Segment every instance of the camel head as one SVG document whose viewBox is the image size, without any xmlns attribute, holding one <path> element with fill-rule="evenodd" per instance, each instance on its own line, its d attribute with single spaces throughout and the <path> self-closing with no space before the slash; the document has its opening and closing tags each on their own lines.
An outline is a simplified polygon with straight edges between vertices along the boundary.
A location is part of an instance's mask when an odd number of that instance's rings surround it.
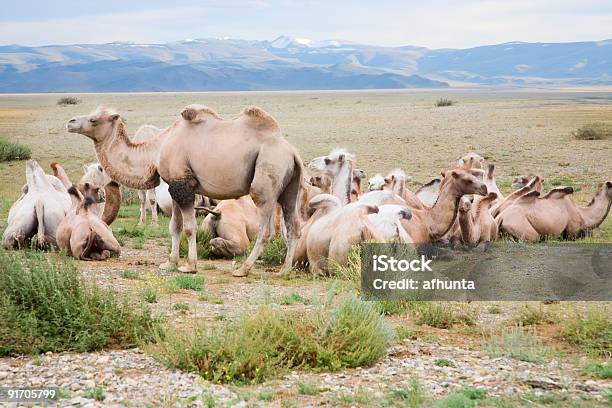
<svg viewBox="0 0 612 408">
<path fill-rule="evenodd" d="M 100 163 L 92 163 L 87 165 L 83 165 L 84 174 L 79 183 L 81 184 L 87 182 L 95 186 L 102 187 L 109 183 L 111 180 L 103 169 Z"/>
<path fill-rule="evenodd" d="M 447 182 L 450 182 L 461 195 L 472 194 L 487 195 L 487 189 L 486 185 L 482 180 L 482 178 L 477 177 L 469 171 L 457 169 L 447 173 Z"/>
<path fill-rule="evenodd" d="M 368 190 L 371 191 L 381 190 L 385 187 L 386 183 L 385 177 L 384 177 L 380 174 L 376 174 L 376 175 L 369 179 L 368 182 Z"/>
<path fill-rule="evenodd" d="M 461 212 L 466 213 L 470 211 L 473 203 L 473 196 L 469 195 L 464 195 L 466 196 L 461 197 L 459 204 L 458 210 Z"/>
<path fill-rule="evenodd" d="M 337 176 L 346 163 L 355 161 L 355 156 L 344 149 L 333 149 L 329 155 L 314 158 L 308 165 L 310 169 L 316 170 L 328 176 L 333 178 Z"/>
<path fill-rule="evenodd" d="M 517 177 L 513 179 L 511 186 L 511 189 L 514 191 L 518 190 L 521 188 L 525 187 L 532 177 L 526 176 L 527 175 L 523 175 Z"/>
<path fill-rule="evenodd" d="M 605 199 L 609 201 L 612 201 L 612 181 L 607 181 L 601 185 L 595 197 L 595 199 Z"/>
<path fill-rule="evenodd" d="M 362 180 L 366 178 L 366 174 L 364 170 L 358 169 L 354 169 L 353 172 L 353 181 L 359 183 L 361 183 Z"/>
<path fill-rule="evenodd" d="M 317 187 L 323 192 L 329 192 L 331 188 L 331 184 L 332 184 L 331 178 L 325 175 L 317 175 L 319 176 L 314 176 L 310 178 L 310 184 L 315 187 Z"/>
<path fill-rule="evenodd" d="M 97 109 L 88 115 L 80 116 L 75 117 L 69 120 L 66 126 L 68 131 L 72 133 L 79 133 L 88 137 L 95 142 L 101 142 L 112 133 L 112 131 L 116 123 L 120 118 L 119 114 L 113 110 L 103 107 L 98 107 Z"/>
<path fill-rule="evenodd" d="M 465 169 L 474 168 L 482 169 L 484 165 L 484 157 L 474 152 L 469 152 L 458 160 L 457 164 Z"/>
</svg>

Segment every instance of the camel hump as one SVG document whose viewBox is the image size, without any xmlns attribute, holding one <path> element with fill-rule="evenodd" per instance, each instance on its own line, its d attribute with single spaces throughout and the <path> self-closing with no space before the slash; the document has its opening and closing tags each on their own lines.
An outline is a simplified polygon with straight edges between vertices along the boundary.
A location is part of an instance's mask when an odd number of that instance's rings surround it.
<svg viewBox="0 0 612 408">
<path fill-rule="evenodd" d="M 574 190 L 572 187 L 558 187 L 551 190 L 550 191 L 547 195 L 542 198 L 547 199 L 555 199 L 562 198 L 567 195 L 572 194 L 573 194 Z"/>
<path fill-rule="evenodd" d="M 270 130 L 279 128 L 277 121 L 269 114 L 261 108 L 254 106 L 247 106 L 241 113 L 249 119 L 248 123 L 254 127 L 254 128 L 263 130 L 266 129 L 270 129 Z"/>
<path fill-rule="evenodd" d="M 222 119 L 215 111 L 208 107 L 204 105 L 196 104 L 192 104 L 187 106 L 181 111 L 181 115 L 183 118 L 185 120 L 192 123 L 197 123 L 206 122 L 207 118 Z"/>
<path fill-rule="evenodd" d="M 540 196 L 540 192 L 536 191 L 532 191 L 523 195 L 517 199 L 516 203 L 519 204 L 527 204 L 532 203 Z"/>
</svg>

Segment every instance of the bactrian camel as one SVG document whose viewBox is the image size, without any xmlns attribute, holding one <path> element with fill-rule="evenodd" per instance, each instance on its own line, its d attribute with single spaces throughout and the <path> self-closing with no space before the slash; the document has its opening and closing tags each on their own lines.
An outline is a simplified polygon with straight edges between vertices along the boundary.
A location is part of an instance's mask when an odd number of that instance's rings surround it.
<svg viewBox="0 0 612 408">
<path fill-rule="evenodd" d="M 79 182 L 76 186 L 80 193 L 84 195 L 86 191 L 90 191 L 97 188 L 102 193 L 97 197 L 93 197 L 97 203 L 104 203 L 100 206 L 96 206 L 95 211 L 99 214 L 102 221 L 109 225 L 116 219 L 121 205 L 122 195 L 120 187 L 116 182 L 111 180 L 103 170 L 102 166 L 98 163 L 93 163 L 88 165 L 84 165 L 84 174 Z M 52 165 L 52 169 L 56 172 L 56 168 Z"/>
<path fill-rule="evenodd" d="M 458 217 L 460 227 L 461 241 L 469 248 L 474 248 L 481 251 L 487 250 L 491 242 L 495 240 L 497 236 L 497 225 L 489 210 L 489 206 L 497 197 L 496 192 L 490 192 L 477 202 L 471 200 L 469 196 L 463 196 L 460 201 Z"/>
<path fill-rule="evenodd" d="M 560 187 L 553 189 L 545 196 L 541 198 L 539 191 L 532 191 L 520 197 L 511 205 L 500 213 L 496 220 L 501 231 L 519 240 L 533 242 L 538 241 L 545 237 L 561 237 L 567 239 L 573 239 L 581 236 L 600 225 L 608 215 L 612 201 L 612 181 L 607 181 L 601 185 L 591 202 L 586 206 L 579 206 L 572 200 L 573 187 Z"/>
<path fill-rule="evenodd" d="M 33 247 L 42 248 L 53 247 L 57 245 L 56 234 L 58 226 L 70 209 L 71 201 L 67 191 L 58 179 L 45 173 L 38 163 L 34 160 L 28 160 L 26 164 L 26 179 L 27 183 L 22 195 L 9 210 L 7 227 L 3 233 L 2 245 L 5 249 L 20 248 L 25 246 L 30 239 Z"/>
<path fill-rule="evenodd" d="M 284 138 L 277 123 L 268 113 L 257 107 L 247 107 L 233 120 L 222 119 L 216 112 L 202 105 L 190 105 L 183 109 L 179 118 L 170 126 L 152 139 L 136 143 L 128 137 L 126 128 L 117 112 L 101 107 L 88 115 L 73 118 L 66 124 L 69 131 L 83 134 L 93 140 L 98 159 L 111 179 L 129 187 L 142 190 L 151 189 L 159 184 L 160 176 L 169 186 L 169 192 L 173 199 L 173 208 L 170 229 L 172 236 L 172 247 L 169 259 L 161 268 L 173 268 L 178 265 L 180 237 L 183 228 L 188 238 L 188 263 L 178 269 L 183 272 L 197 272 L 196 236 L 197 224 L 194 208 L 195 193 L 218 199 L 238 198 L 249 193 L 259 210 L 259 230 L 254 248 L 241 267 L 233 272 L 233 276 L 247 276 L 271 236 L 277 203 L 281 204 L 287 233 L 287 255 L 281 272 L 289 272 L 299 231 L 296 209 L 297 196 L 302 182 L 302 163 L 296 151 Z"/>
</svg>

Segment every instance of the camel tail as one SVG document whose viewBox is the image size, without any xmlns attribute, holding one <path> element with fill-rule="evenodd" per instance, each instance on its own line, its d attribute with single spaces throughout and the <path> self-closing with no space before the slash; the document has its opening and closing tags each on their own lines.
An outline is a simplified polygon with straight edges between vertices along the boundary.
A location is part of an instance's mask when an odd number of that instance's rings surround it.
<svg viewBox="0 0 612 408">
<path fill-rule="evenodd" d="M 44 208 L 42 200 L 37 200 L 35 205 L 35 209 L 37 221 L 37 237 L 36 241 L 39 246 L 43 246 L 46 241 L 45 235 L 44 214 Z"/>
<path fill-rule="evenodd" d="M 96 246 L 97 241 L 100 239 L 98 235 L 94 230 L 90 230 L 90 232 L 87 239 L 87 242 L 80 257 L 81 260 L 90 260 L 91 258 L 90 256 L 92 251 Z"/>
</svg>

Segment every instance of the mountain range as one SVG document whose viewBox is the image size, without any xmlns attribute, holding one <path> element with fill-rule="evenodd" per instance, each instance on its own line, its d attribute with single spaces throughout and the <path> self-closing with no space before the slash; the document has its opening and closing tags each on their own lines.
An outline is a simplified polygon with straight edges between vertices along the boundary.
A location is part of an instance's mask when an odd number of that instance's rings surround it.
<svg viewBox="0 0 612 408">
<path fill-rule="evenodd" d="M 319 89 L 387 89 L 420 87 L 437 88 L 461 85 L 513 86 L 612 85 L 612 40 L 566 43 L 533 43 L 515 42 L 464 49 L 431 49 L 413 46 L 387 47 L 332 40 L 320 41 L 282 36 L 272 41 L 255 41 L 235 39 L 198 39 L 159 44 L 141 44 L 125 42 L 98 44 L 55 45 L 32 47 L 16 45 L 0 46 L 0 92 L 96 92 L 179 91 L 290 90 Z"/>
</svg>

